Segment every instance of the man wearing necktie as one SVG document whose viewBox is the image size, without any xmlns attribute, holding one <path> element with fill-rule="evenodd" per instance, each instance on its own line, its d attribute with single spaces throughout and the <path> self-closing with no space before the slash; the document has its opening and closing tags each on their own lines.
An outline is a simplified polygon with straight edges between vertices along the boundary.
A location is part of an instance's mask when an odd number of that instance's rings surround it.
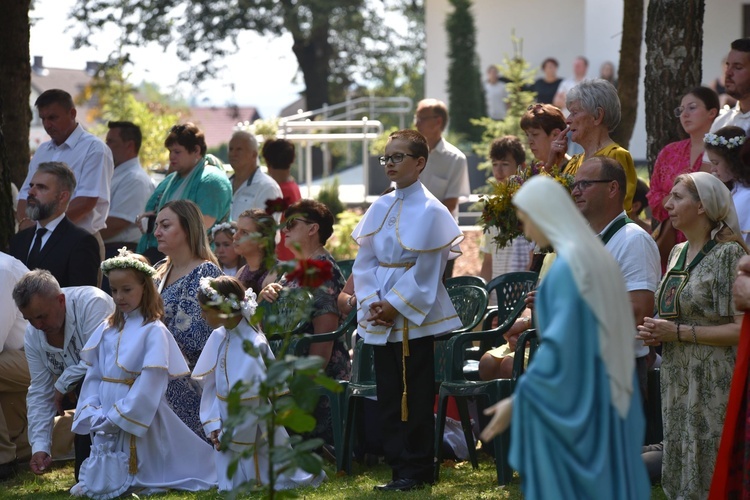
<svg viewBox="0 0 750 500">
<path fill-rule="evenodd" d="M 25 215 L 36 224 L 22 231 L 12 238 L 10 244 L 10 254 L 20 260 L 30 269 L 48 269 L 63 287 L 85 285 L 98 286 L 99 266 L 101 262 L 98 242 L 94 236 L 73 224 L 64 214 L 76 185 L 74 174 L 66 164 L 61 162 L 42 162 L 30 180 Z"/>
</svg>

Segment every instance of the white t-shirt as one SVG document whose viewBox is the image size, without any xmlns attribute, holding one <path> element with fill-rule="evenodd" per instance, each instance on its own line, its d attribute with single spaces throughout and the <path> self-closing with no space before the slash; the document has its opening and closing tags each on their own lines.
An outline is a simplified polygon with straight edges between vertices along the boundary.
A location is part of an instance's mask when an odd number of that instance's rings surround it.
<svg viewBox="0 0 750 500">
<path fill-rule="evenodd" d="M 266 201 L 270 199 L 283 198 L 282 192 L 277 182 L 258 167 L 253 176 L 238 189 L 233 195 L 230 218 L 236 221 L 241 213 L 249 209 L 266 209 Z"/>
<path fill-rule="evenodd" d="M 628 223 L 614 234 L 605 247 L 610 252 L 621 268 L 627 291 L 645 290 L 655 292 L 661 277 L 661 262 L 658 248 L 653 238 L 644 230 L 634 223 Z M 647 355 L 649 350 L 641 340 L 634 340 L 635 357 L 641 357 Z M 623 212 L 602 230 L 601 235 L 617 220 L 627 215 Z"/>
<path fill-rule="evenodd" d="M 97 203 L 93 210 L 84 216 L 77 225 L 91 233 L 97 232 L 105 227 L 110 205 L 110 185 L 114 170 L 114 166 L 111 151 L 104 142 L 86 131 L 78 124 L 66 141 L 58 146 L 51 140 L 41 144 L 31 160 L 27 176 L 19 192 L 19 199 L 26 200 L 28 195 L 29 184 L 40 163 L 54 161 L 64 162 L 70 167 L 74 174 L 77 184 L 71 200 L 80 197 L 88 197 L 97 198 Z"/>
<path fill-rule="evenodd" d="M 156 188 L 151 179 L 141 166 L 137 157 L 122 163 L 115 168 L 111 184 L 111 199 L 109 213 L 109 217 L 114 217 L 132 222 L 119 233 L 105 240 L 104 243 L 121 242 L 138 243 L 141 236 L 140 230 L 135 223 L 135 218 L 145 210 L 146 203 Z"/>
</svg>

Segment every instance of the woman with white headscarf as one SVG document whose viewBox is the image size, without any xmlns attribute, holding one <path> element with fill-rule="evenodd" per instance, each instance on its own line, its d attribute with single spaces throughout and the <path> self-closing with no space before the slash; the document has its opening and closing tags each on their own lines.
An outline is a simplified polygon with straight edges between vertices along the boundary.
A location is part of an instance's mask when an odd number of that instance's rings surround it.
<svg viewBox="0 0 750 500">
<path fill-rule="evenodd" d="M 676 245 L 669 256 L 667 271 L 657 291 L 657 307 L 659 318 L 645 318 L 638 337 L 648 345 L 663 344 L 660 380 L 664 434 L 664 450 L 662 470 L 662 486 L 668 498 L 707 498 L 720 440 L 743 314 L 737 311 L 732 299 L 732 288 L 740 258 L 748 252 L 741 235 L 731 193 L 719 179 L 705 172 L 697 172 L 678 176 L 664 206 L 674 227 L 685 234 L 687 241 Z"/>
<path fill-rule="evenodd" d="M 525 375 L 519 379 L 513 397 L 502 401 L 486 411 L 494 417 L 482 434 L 482 439 L 487 440 L 505 429 L 512 420 L 509 462 L 521 474 L 524 498 L 593 498 L 636 499 L 649 498 L 650 484 L 640 454 L 645 425 L 635 377 L 633 338 L 625 332 L 635 331 L 632 310 L 619 267 L 587 224 L 564 188 L 548 177 L 538 176 L 526 182 L 512 199 L 527 236 L 542 247 L 552 245 L 558 254 L 537 293 L 535 315 L 542 342 Z"/>
</svg>

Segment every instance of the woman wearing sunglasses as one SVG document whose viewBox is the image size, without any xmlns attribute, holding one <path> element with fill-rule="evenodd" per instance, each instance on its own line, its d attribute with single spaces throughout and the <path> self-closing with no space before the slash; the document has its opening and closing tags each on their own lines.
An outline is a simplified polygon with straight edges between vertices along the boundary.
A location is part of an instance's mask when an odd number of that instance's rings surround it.
<svg viewBox="0 0 750 500">
<path fill-rule="evenodd" d="M 314 299 L 311 322 L 306 327 L 305 332 L 314 334 L 327 333 L 336 330 L 339 325 L 340 315 L 337 303 L 338 296 L 345 284 L 345 279 L 336 262 L 324 245 L 333 233 L 334 216 L 323 203 L 308 199 L 302 199 L 291 205 L 284 213 L 285 225 L 282 231 L 285 236 L 284 243 L 297 260 L 329 261 L 332 267 L 332 277 L 312 290 Z M 341 337 L 337 341 L 316 343 L 311 346 L 309 354 L 319 356 L 325 360 L 324 370 L 327 376 L 337 380 L 348 380 L 351 373 L 351 365 L 349 353 Z M 317 423 L 312 437 L 321 437 L 331 445 L 333 441 L 331 417 L 327 399 L 322 398 L 315 412 Z M 264 288 L 259 295 L 261 300 L 275 301 L 283 288 L 298 288 L 302 285 L 295 279 L 289 278 L 287 273 L 282 276 L 278 283 L 271 283 Z"/>
</svg>

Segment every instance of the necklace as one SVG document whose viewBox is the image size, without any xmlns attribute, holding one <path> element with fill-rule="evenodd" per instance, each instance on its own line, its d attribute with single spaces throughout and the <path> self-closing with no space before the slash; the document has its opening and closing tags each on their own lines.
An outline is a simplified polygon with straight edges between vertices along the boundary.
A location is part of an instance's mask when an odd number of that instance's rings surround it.
<svg viewBox="0 0 750 500">
<path fill-rule="evenodd" d="M 313 258 L 320 255 L 324 255 L 327 253 L 325 247 L 322 245 L 320 245 L 311 253 L 309 258 Z"/>
</svg>

